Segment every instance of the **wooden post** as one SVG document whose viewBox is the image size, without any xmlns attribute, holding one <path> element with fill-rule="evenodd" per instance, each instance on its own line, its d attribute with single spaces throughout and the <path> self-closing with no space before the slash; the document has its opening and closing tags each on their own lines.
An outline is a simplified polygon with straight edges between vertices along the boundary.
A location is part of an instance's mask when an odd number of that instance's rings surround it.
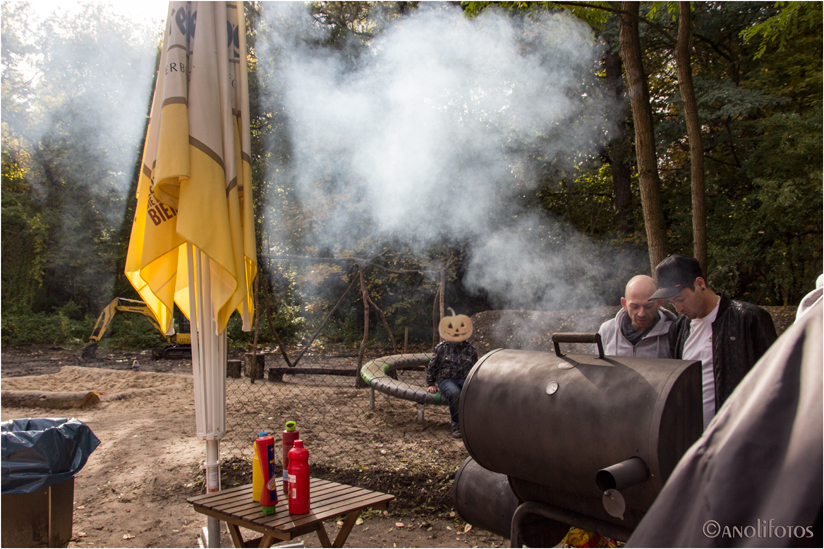
<svg viewBox="0 0 824 549">
<path fill-rule="evenodd" d="M 231 359 L 227 361 L 227 377 L 234 378 L 241 378 L 241 366 L 243 361 L 236 359 Z"/>
<path fill-rule="evenodd" d="M 257 355 L 253 353 L 245 353 L 245 375 L 253 382 L 257 379 L 263 379 L 263 375 L 265 367 L 265 355 Z"/>
<path fill-rule="evenodd" d="M 424 412 L 425 408 L 424 404 L 416 403 L 417 409 L 417 419 L 419 423 L 423 424 L 424 422 Z"/>
</svg>

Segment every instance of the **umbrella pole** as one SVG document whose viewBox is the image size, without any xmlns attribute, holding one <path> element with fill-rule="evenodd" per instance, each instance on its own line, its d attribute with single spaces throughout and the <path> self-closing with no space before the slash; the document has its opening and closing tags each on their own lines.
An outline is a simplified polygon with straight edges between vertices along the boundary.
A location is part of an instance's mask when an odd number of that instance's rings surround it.
<svg viewBox="0 0 824 549">
<path fill-rule="evenodd" d="M 210 492 L 219 490 L 220 473 L 219 462 L 219 439 L 206 440 L 206 454 L 207 458 L 206 465 L 208 482 L 215 485 L 213 490 L 211 485 L 207 486 L 207 492 Z M 220 522 L 217 518 L 209 516 L 207 520 L 208 536 L 208 547 L 213 548 L 220 548 Z M 208 472 L 210 468 L 210 463 L 215 473 L 214 478 L 210 478 Z"/>
<path fill-rule="evenodd" d="M 187 256 L 188 266 L 193 368 L 198 436 L 207 437 L 206 444 L 206 454 L 205 471 L 207 493 L 219 491 L 220 484 L 219 439 L 206 432 L 217 427 L 222 433 L 223 425 L 217 426 L 215 421 L 217 414 L 216 405 L 223 405 L 223 399 L 211 406 L 207 405 L 215 396 L 213 376 L 208 375 L 207 366 L 225 356 L 225 333 L 220 336 L 216 335 L 216 329 L 212 329 L 212 319 L 211 294 L 208 257 L 198 250 L 197 261 L 194 260 L 194 247 L 187 243 Z M 207 517 L 207 547 L 220 547 L 220 521 L 213 517 Z M 225 371 L 222 375 L 222 395 L 225 399 Z M 225 359 L 221 362 L 225 365 Z"/>
<path fill-rule="evenodd" d="M 206 441 L 207 492 L 215 492 L 220 490 L 219 437 L 223 431 L 223 415 L 218 407 L 224 406 L 225 395 L 221 388 L 225 389 L 225 360 L 224 353 L 225 345 L 221 345 L 226 339 L 226 333 L 218 334 L 211 292 L 211 273 L 209 256 L 200 251 L 201 264 L 202 286 L 201 301 L 203 305 L 202 328 L 201 339 L 206 358 L 204 374 L 207 402 L 206 406 L 209 429 L 214 431 Z M 208 517 L 208 548 L 220 548 L 220 521 L 213 517 Z"/>
</svg>

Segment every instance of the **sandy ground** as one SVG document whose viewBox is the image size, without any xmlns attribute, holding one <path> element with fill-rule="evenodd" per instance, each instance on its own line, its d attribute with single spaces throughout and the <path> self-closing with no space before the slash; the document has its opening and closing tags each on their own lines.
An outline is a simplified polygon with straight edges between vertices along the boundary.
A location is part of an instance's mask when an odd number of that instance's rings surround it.
<svg viewBox="0 0 824 549">
<path fill-rule="evenodd" d="M 201 464 L 205 458 L 205 443 L 195 437 L 195 422 L 191 375 L 185 374 L 126 370 L 132 357 L 116 358 L 118 370 L 83 366 L 28 367 L 35 371 L 55 371 L 41 375 L 20 376 L 26 369 L 14 369 L 4 352 L 2 390 L 77 391 L 95 390 L 102 393 L 102 401 L 91 410 L 57 410 L 0 407 L 1 420 L 34 417 L 75 417 L 88 425 L 102 442 L 76 477 L 73 535 L 68 547 L 198 547 L 197 536 L 206 523 L 205 516 L 195 513 L 185 498 L 200 493 Z M 353 529 L 346 547 L 499 547 L 507 543 L 503 538 L 475 529 L 464 532 L 465 525 L 459 518 L 446 515 L 428 516 L 409 512 L 392 503 L 387 514 L 363 513 L 364 522 Z M 306 547 L 319 547 L 319 541 L 314 533 L 303 537 Z M 339 528 L 334 521 L 327 521 L 326 529 L 333 540 Z M 231 541 L 223 524 L 221 546 L 231 546 Z M 40 352 L 40 359 L 48 359 L 48 352 Z"/>
</svg>

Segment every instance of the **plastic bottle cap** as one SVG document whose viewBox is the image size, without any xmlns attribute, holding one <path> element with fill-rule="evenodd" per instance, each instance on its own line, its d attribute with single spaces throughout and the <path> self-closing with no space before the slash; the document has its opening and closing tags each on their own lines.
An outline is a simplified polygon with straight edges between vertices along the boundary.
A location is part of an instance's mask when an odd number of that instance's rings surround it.
<svg viewBox="0 0 824 549">
<path fill-rule="evenodd" d="M 268 436 L 268 433 L 264 431 L 262 431 L 257 435 L 260 437 Z"/>
<path fill-rule="evenodd" d="M 294 447 L 298 448 L 302 448 L 304 447 L 303 442 L 302 440 L 295 440 L 294 443 Z"/>
<path fill-rule="evenodd" d="M 294 421 L 288 421 L 286 424 L 286 431 L 287 431 L 291 432 L 296 430 L 296 422 Z"/>
</svg>

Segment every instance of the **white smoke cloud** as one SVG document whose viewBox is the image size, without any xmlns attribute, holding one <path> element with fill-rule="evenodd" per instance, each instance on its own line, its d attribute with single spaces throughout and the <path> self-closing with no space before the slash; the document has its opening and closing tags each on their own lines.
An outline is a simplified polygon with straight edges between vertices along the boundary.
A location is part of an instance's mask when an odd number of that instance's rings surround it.
<svg viewBox="0 0 824 549">
<path fill-rule="evenodd" d="M 114 273 L 108 276 L 106 258 L 107 245 L 123 224 L 127 195 L 134 175 L 147 118 L 156 55 L 162 30 L 147 23 L 127 21 L 107 3 L 76 5 L 70 3 L 57 12 L 43 12 L 24 3 L 15 6 L 4 2 L 3 45 L 4 123 L 11 135 L 20 136 L 27 147 L 34 148 L 27 177 L 37 198 L 53 202 L 48 214 L 60 217 L 48 220 L 50 225 L 61 224 L 58 238 L 51 252 L 61 266 L 74 262 L 79 250 L 90 249 L 92 238 L 100 245 L 82 265 L 72 267 L 76 277 L 97 293 L 93 298 L 106 302 L 114 283 Z"/>
<path fill-rule="evenodd" d="M 297 3 L 274 3 L 264 5 L 264 21 L 256 42 L 262 58 L 276 57 L 278 66 L 267 76 L 274 108 L 280 108 L 289 120 L 291 162 L 269 176 L 294 186 L 302 202 L 316 204 L 319 196 L 333 195 L 325 229 L 314 234 L 315 245 L 334 250 L 350 249 L 366 236 L 396 238 L 421 250 L 442 241 L 470 241 L 471 259 L 465 283 L 487 294 L 501 306 L 552 307 L 567 295 L 568 286 L 581 282 L 566 278 L 573 269 L 559 251 L 582 258 L 596 247 L 589 240 L 544 219 L 523 213 L 521 198 L 538 183 L 529 164 L 530 154 L 567 169 L 572 161 L 597 153 L 604 139 L 606 106 L 593 86 L 601 51 L 588 25 L 566 14 L 534 13 L 529 17 L 513 17 L 490 9 L 471 21 L 452 5 L 424 5 L 409 16 L 394 20 L 353 63 L 351 58 L 312 46 L 301 35 L 317 40 L 323 31 Z"/>
</svg>

